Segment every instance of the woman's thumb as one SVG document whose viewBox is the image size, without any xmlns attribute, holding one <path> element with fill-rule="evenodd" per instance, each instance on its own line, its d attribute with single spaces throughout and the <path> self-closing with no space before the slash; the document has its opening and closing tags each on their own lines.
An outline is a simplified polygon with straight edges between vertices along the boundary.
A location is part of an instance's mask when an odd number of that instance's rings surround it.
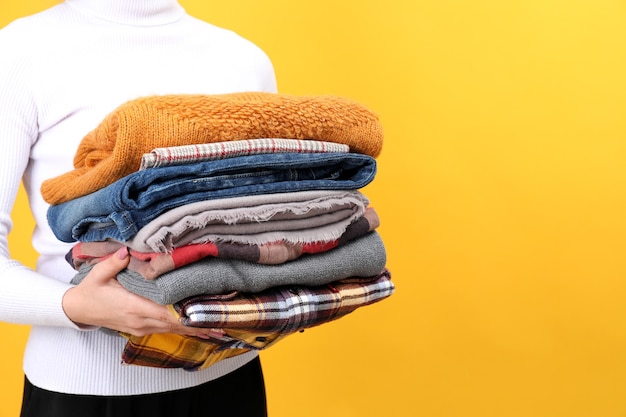
<svg viewBox="0 0 626 417">
<path fill-rule="evenodd" d="M 130 261 L 130 257 L 128 247 L 124 246 L 106 259 L 99 262 L 88 275 L 93 279 L 104 281 L 115 278 L 118 273 L 127 267 Z"/>
</svg>

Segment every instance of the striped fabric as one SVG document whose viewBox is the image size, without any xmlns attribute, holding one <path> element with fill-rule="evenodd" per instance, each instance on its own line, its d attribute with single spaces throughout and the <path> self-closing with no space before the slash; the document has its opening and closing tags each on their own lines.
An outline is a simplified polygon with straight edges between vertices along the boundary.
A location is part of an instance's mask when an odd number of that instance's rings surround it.
<svg viewBox="0 0 626 417">
<path fill-rule="evenodd" d="M 123 334 L 128 340 L 122 355 L 122 361 L 127 364 L 167 368 L 182 368 L 190 371 L 203 369 L 223 359 L 241 354 L 251 350 L 261 350 L 269 347 L 291 334 L 341 318 L 357 309 L 375 303 L 388 297 L 395 291 L 389 272 L 386 268 L 379 276 L 367 278 L 352 278 L 335 282 L 329 285 L 314 287 L 278 287 L 254 294 L 234 293 L 215 296 L 196 296 L 168 307 L 186 324 L 197 327 L 222 328 L 226 334 L 218 338 L 204 339 L 172 334 L 156 334 L 144 336 L 135 336 Z"/>
<path fill-rule="evenodd" d="M 379 226 L 379 217 L 372 207 L 366 209 L 365 215 L 349 225 L 339 239 L 301 243 L 278 241 L 260 245 L 249 245 L 231 242 L 219 241 L 185 245 L 177 247 L 166 253 L 142 252 L 129 248 L 130 260 L 127 269 L 138 273 L 147 279 L 154 279 L 166 273 L 206 258 L 213 257 L 228 259 L 238 259 L 260 264 L 277 265 L 294 260 L 305 254 L 317 254 L 329 251 L 352 240 L 362 237 Z M 67 253 L 65 258 L 74 269 L 79 271 L 84 264 L 94 265 L 109 257 L 125 245 L 119 241 L 107 240 L 92 242 L 79 242 Z"/>
<path fill-rule="evenodd" d="M 272 138 L 262 138 L 258 139 L 238 140 L 234 141 L 186 145 L 154 149 L 149 153 L 143 154 L 139 170 L 175 165 L 258 154 L 279 153 L 345 153 L 349 152 L 349 146 L 344 144 L 313 140 L 307 140 Z"/>
</svg>

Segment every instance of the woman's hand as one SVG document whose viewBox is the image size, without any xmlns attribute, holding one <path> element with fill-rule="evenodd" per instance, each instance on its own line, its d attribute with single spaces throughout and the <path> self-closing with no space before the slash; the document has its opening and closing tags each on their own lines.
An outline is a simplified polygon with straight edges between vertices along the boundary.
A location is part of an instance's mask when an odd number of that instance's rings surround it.
<svg viewBox="0 0 626 417">
<path fill-rule="evenodd" d="M 62 305 L 67 317 L 78 325 L 97 326 L 112 329 L 137 336 L 142 336 L 155 333 L 172 333 L 203 337 L 215 336 L 223 332 L 216 330 L 195 328 L 182 325 L 166 307 L 132 293 L 122 287 L 116 279 L 116 275 L 128 265 L 130 259 L 126 246 L 107 259 L 100 262 L 93 268 L 80 284 L 68 290 L 63 297 Z"/>
</svg>

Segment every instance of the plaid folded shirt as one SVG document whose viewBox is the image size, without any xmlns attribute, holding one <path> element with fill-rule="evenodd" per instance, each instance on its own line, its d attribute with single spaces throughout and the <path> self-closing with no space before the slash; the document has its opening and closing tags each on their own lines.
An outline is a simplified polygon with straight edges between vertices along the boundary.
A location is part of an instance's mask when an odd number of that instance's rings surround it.
<svg viewBox="0 0 626 417">
<path fill-rule="evenodd" d="M 151 168 L 220 159 L 257 154 L 278 153 L 326 153 L 330 152 L 341 153 L 349 153 L 349 145 L 315 140 L 286 139 L 274 138 L 261 138 L 223 142 L 176 146 L 154 149 L 149 153 L 143 154 L 141 163 L 140 170 Z"/>
<path fill-rule="evenodd" d="M 131 365 L 145 366 L 163 368 L 181 368 L 188 371 L 194 371 L 206 368 L 224 359 L 242 354 L 254 349 L 258 350 L 263 349 L 267 343 L 272 343 L 285 336 L 274 334 L 266 334 L 234 331 L 228 330 L 229 336 L 225 335 L 221 338 L 202 339 L 189 336 L 174 334 L 153 334 L 145 336 L 137 336 L 121 333 L 120 334 L 128 339 L 122 354 L 122 362 Z M 259 347 L 257 349 L 253 348 L 256 343 Z"/>
<path fill-rule="evenodd" d="M 169 334 L 155 334 L 141 337 L 123 334 L 128 340 L 122 355 L 123 362 L 136 365 L 193 370 L 203 369 L 223 359 L 250 351 L 265 349 L 291 334 L 338 319 L 358 309 L 389 297 L 395 290 L 389 271 L 385 269 L 379 276 L 365 278 L 351 278 L 316 287 L 277 287 L 255 294 L 233 292 L 225 295 L 191 297 L 168 307 L 187 325 L 196 327 L 221 328 L 226 333 L 220 338 L 201 339 L 188 336 Z"/>
</svg>

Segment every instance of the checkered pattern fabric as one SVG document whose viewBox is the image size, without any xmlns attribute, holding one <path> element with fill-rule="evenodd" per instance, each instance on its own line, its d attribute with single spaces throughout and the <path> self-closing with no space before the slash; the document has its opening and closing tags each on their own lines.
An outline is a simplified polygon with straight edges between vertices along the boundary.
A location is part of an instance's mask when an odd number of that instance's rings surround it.
<svg viewBox="0 0 626 417">
<path fill-rule="evenodd" d="M 318 287 L 278 287 L 254 294 L 235 293 L 208 297 L 202 296 L 193 297 L 168 307 L 186 324 L 198 327 L 221 328 L 226 333 L 221 337 L 214 336 L 210 340 L 174 334 L 157 334 L 140 337 L 124 334 L 128 341 L 122 355 L 123 363 L 166 368 L 182 368 L 190 371 L 203 369 L 223 359 L 254 350 L 266 349 L 291 334 L 341 318 L 357 309 L 374 303 L 389 297 L 395 290 L 389 271 L 385 270 L 379 276 L 368 278 L 353 278 Z"/>
<path fill-rule="evenodd" d="M 140 170 L 152 168 L 221 159 L 258 154 L 279 153 L 346 153 L 350 151 L 348 145 L 323 141 L 273 138 L 263 138 L 257 139 L 241 140 L 226 142 L 195 144 L 153 149 L 150 153 L 143 154 L 141 163 Z"/>
</svg>

